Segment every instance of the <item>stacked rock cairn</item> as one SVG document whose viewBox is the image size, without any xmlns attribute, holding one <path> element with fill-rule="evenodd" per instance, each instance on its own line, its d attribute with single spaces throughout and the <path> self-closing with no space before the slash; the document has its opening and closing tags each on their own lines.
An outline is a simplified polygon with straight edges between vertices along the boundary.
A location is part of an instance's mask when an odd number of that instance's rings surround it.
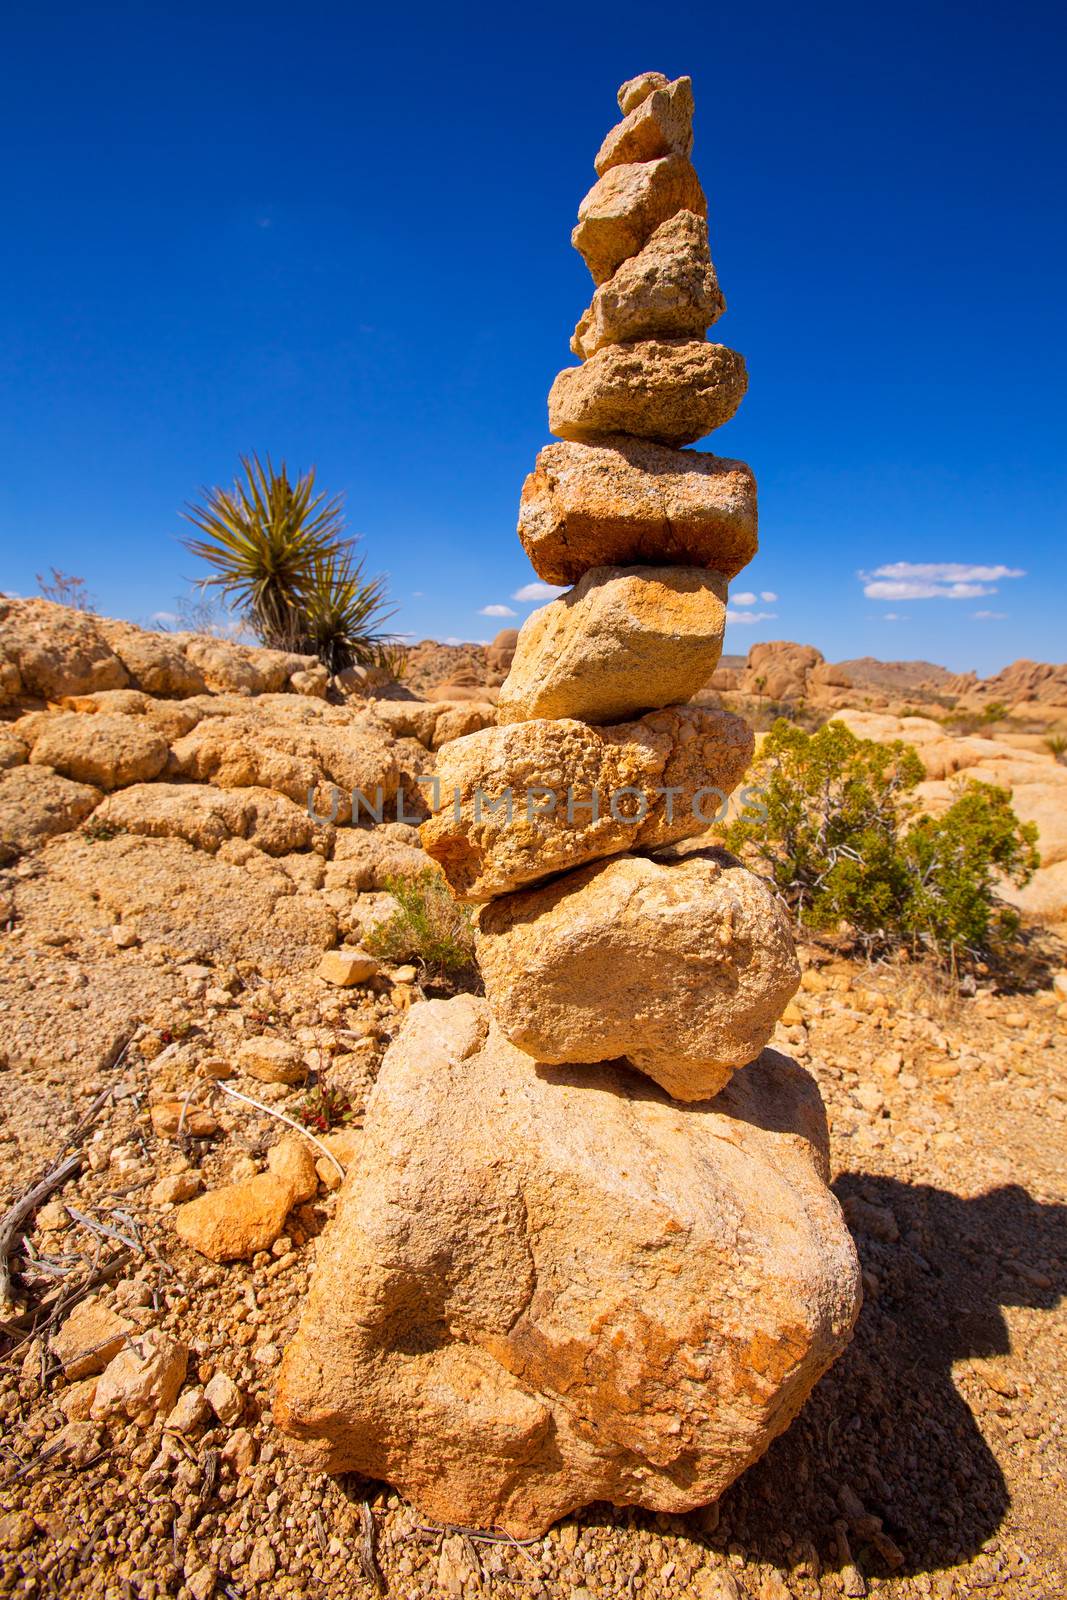
<svg viewBox="0 0 1067 1600">
<path fill-rule="evenodd" d="M 684 448 L 733 416 L 747 386 L 743 358 L 704 337 L 725 308 L 709 253 L 705 198 L 691 162 L 691 81 L 645 72 L 618 91 L 623 120 L 605 138 L 573 238 L 598 285 L 571 343 L 582 364 L 560 373 L 549 395 L 550 428 L 561 440 L 543 449 L 523 489 L 518 533 L 540 579 L 572 588 L 528 619 L 499 699 L 499 725 L 450 742 L 439 755 L 439 803 L 422 836 L 458 899 L 478 903 L 477 952 L 487 995 L 417 1004 L 387 1054 L 368 1108 L 363 1148 L 322 1246 L 302 1326 L 286 1354 L 274 1415 L 308 1463 L 388 1480 L 437 1521 L 530 1536 L 592 1499 L 678 1513 L 712 1501 L 788 1425 L 814 1384 L 847 1343 L 860 1305 L 857 1257 L 828 1182 L 825 1113 L 810 1075 L 765 1045 L 800 976 L 787 918 L 769 886 L 708 840 L 708 828 L 750 763 L 754 739 L 739 717 L 689 702 L 713 672 L 722 648 L 727 583 L 756 553 L 756 485 L 747 465 Z"/>
</svg>

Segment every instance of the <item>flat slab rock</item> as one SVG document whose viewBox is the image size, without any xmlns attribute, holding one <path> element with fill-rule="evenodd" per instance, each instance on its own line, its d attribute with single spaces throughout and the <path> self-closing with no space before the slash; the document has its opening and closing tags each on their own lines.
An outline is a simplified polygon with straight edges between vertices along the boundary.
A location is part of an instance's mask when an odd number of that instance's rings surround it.
<svg viewBox="0 0 1067 1600">
<path fill-rule="evenodd" d="M 627 1070 L 538 1067 L 494 1031 L 484 1001 L 463 996 L 416 1005 L 386 1057 L 368 1109 L 360 1160 L 346 1182 L 338 1215 L 320 1238 L 318 1265 L 302 1321 L 283 1363 L 273 1415 L 298 1456 L 311 1467 L 385 1479 L 435 1521 L 536 1536 L 565 1514 L 595 1499 L 680 1513 L 713 1500 L 789 1425 L 816 1381 L 847 1344 L 861 1300 L 855 1247 L 827 1182 L 826 1119 L 814 1080 L 789 1059 L 768 1050 L 712 1103 L 683 1109 Z"/>
</svg>

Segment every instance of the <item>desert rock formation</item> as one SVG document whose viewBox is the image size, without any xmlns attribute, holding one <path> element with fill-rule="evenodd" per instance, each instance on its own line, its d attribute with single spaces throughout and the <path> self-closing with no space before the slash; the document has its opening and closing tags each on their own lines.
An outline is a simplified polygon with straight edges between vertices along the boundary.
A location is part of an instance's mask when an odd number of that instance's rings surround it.
<svg viewBox="0 0 1067 1600">
<path fill-rule="evenodd" d="M 549 397 L 549 428 L 566 442 L 544 449 L 523 491 L 519 534 L 542 578 L 577 585 L 526 623 L 500 694 L 501 724 L 452 741 L 440 754 L 432 812 L 420 835 L 458 899 L 483 903 L 478 944 L 487 997 L 417 1006 L 387 1056 L 369 1105 L 365 1148 L 324 1245 L 310 1300 L 283 1366 L 274 1416 L 308 1463 L 386 1478 L 439 1520 L 536 1536 L 562 1514 L 597 1498 L 677 1511 L 715 1499 L 788 1422 L 849 1339 L 860 1301 L 855 1249 L 826 1180 L 819 1092 L 801 1068 L 763 1047 L 801 979 L 787 920 L 769 887 L 725 853 L 677 843 L 703 833 L 742 778 L 754 744 L 746 724 L 723 710 L 680 704 L 713 672 L 721 651 L 726 585 L 756 551 L 755 483 L 747 466 L 682 449 L 734 415 L 746 388 L 743 357 L 703 337 L 724 307 L 707 246 L 706 202 L 690 161 L 692 85 L 647 72 L 619 90 L 623 120 L 605 139 L 573 239 L 599 286 L 574 338 L 582 364 L 558 375 Z"/>
</svg>

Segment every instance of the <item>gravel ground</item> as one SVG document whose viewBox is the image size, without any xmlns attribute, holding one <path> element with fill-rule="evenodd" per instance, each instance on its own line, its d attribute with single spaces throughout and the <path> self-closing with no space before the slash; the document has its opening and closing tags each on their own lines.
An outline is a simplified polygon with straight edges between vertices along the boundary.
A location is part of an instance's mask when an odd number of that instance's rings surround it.
<svg viewBox="0 0 1067 1600">
<path fill-rule="evenodd" d="M 245 1030 L 294 1040 L 345 1087 L 357 1111 L 412 992 L 403 979 L 324 999 L 321 984 L 229 985 L 213 1013 L 197 1000 L 197 985 L 163 986 L 115 1065 L 67 1060 L 0 1071 L 0 1205 L 10 1205 L 50 1166 L 101 1092 L 111 1090 L 83 1136 L 89 1160 L 37 1213 L 13 1258 L 36 1305 L 53 1287 L 71 1294 L 94 1266 L 113 1270 L 96 1303 L 179 1338 L 191 1347 L 187 1389 L 225 1372 L 241 1392 L 243 1414 L 224 1423 L 206 1409 L 184 1427 L 86 1421 L 44 1338 L 14 1334 L 0 1363 L 0 1595 L 337 1597 L 386 1592 L 393 1596 L 605 1597 L 784 1600 L 789 1596 L 1057 1596 L 1067 1590 L 1063 1521 L 1065 1348 L 1067 1019 L 1051 981 L 1063 947 L 1026 993 L 951 998 L 910 965 L 873 970 L 809 949 L 803 988 L 775 1040 L 816 1072 L 831 1114 L 835 1183 L 863 1258 L 866 1298 L 855 1340 L 790 1429 L 716 1506 L 679 1518 L 593 1505 L 528 1545 L 428 1524 L 381 1483 L 316 1478 L 291 1464 L 270 1420 L 279 1353 L 295 1325 L 320 1231 L 337 1202 L 327 1189 L 291 1214 L 284 1237 L 249 1262 L 216 1267 L 182 1246 L 152 1190 L 161 1175 L 200 1171 L 206 1187 L 258 1168 L 280 1130 L 269 1118 L 215 1094 L 216 1133 L 204 1138 L 158 1138 L 151 1120 L 151 1099 L 205 1085 L 204 1066 Z M 302 1090 L 258 1085 L 276 1109 L 292 1109 Z"/>
</svg>

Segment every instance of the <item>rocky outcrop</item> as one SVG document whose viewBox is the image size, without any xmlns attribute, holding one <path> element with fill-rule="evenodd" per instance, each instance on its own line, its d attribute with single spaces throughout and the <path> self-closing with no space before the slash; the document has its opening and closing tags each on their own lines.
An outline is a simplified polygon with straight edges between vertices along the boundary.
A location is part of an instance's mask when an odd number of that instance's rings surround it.
<svg viewBox="0 0 1067 1600">
<path fill-rule="evenodd" d="M 678 1513 L 714 1499 L 784 1428 L 849 1337 L 859 1298 L 857 1259 L 827 1179 L 825 1120 L 815 1084 L 796 1064 L 770 1051 L 739 1073 L 717 1101 L 686 1110 L 623 1066 L 565 1068 L 537 1065 L 494 1028 L 484 1001 L 462 997 L 417 1005 L 386 1057 L 368 1108 L 360 1161 L 346 1183 L 338 1218 L 322 1237 L 318 1264 L 299 1332 L 286 1351 L 273 1414 L 303 1460 L 328 1470 L 388 1479 L 434 1520 L 533 1537 L 573 1509 L 597 1498 Z"/>
</svg>

